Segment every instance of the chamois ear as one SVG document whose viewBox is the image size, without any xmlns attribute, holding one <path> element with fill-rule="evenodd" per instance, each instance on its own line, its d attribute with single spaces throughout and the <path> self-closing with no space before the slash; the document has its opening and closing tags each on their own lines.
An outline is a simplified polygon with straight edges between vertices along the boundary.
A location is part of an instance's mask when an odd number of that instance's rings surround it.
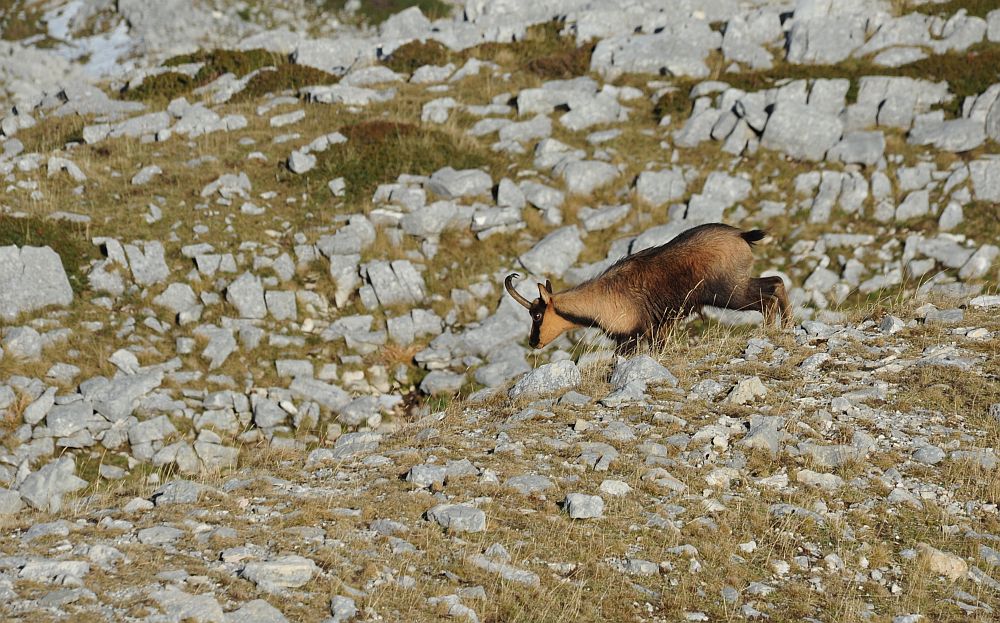
<svg viewBox="0 0 1000 623">
<path fill-rule="evenodd" d="M 549 294 L 552 294 L 552 285 L 550 280 L 546 280 L 545 287 Z"/>
<path fill-rule="evenodd" d="M 540 296 L 543 302 L 547 305 L 549 305 L 551 300 L 551 290 L 546 288 L 546 286 L 538 282 L 538 287 Z"/>
</svg>

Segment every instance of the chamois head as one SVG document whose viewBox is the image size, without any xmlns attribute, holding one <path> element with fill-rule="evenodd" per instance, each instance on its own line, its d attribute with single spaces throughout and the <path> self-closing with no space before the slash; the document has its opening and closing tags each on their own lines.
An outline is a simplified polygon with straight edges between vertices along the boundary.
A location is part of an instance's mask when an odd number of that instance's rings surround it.
<svg viewBox="0 0 1000 623">
<path fill-rule="evenodd" d="M 532 321 L 532 326 L 529 338 L 529 345 L 533 348 L 542 348 L 555 339 L 562 333 L 575 325 L 557 313 L 552 302 L 553 295 L 551 282 L 547 280 L 545 284 L 538 283 L 539 297 L 530 302 L 514 289 L 513 280 L 521 277 L 516 273 L 512 273 L 505 278 L 505 288 L 510 295 L 530 312 Z"/>
</svg>

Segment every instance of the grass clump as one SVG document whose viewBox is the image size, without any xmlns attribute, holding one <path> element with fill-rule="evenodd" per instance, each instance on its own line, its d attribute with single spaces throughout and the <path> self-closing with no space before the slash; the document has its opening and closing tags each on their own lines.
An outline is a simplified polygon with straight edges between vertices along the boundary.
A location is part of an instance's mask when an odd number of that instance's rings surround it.
<svg viewBox="0 0 1000 623">
<path fill-rule="evenodd" d="M 375 26 L 380 24 L 396 13 L 415 6 L 427 17 L 432 20 L 449 16 L 452 7 L 440 0 L 366 0 L 361 3 L 360 9 L 355 15 L 355 20 Z M 343 12 L 348 0 L 323 0 L 320 5 L 322 10 L 332 12 Z"/>
<path fill-rule="evenodd" d="M 459 53 L 453 52 L 435 40 L 409 42 L 395 50 L 384 62 L 393 71 L 411 73 L 423 65 L 443 65 L 451 62 L 462 63 L 470 58 L 492 61 L 505 66 L 512 66 L 521 71 L 533 74 L 543 79 L 567 79 L 585 75 L 589 72 L 590 60 L 595 44 L 577 47 L 573 38 L 561 36 L 561 24 L 555 21 L 533 26 L 528 29 L 524 38 L 518 41 L 502 43 L 494 42 L 484 43 Z"/>
<path fill-rule="evenodd" d="M 958 229 L 973 239 L 982 242 L 1000 240 L 1000 205 L 987 201 L 974 201 L 963 206 L 963 220 Z"/>
<path fill-rule="evenodd" d="M 281 65 L 280 69 L 260 71 L 251 78 L 244 89 L 232 97 L 231 102 L 240 102 L 250 100 L 266 94 L 289 90 L 296 91 L 306 86 L 335 84 L 339 79 L 335 75 L 309 66 L 294 64 Z"/>
<path fill-rule="evenodd" d="M 406 73 L 412 73 L 417 69 L 425 65 L 444 65 L 455 60 L 458 56 L 449 50 L 446 46 L 435 40 L 420 41 L 416 40 L 406 43 L 395 50 L 385 59 L 384 64 L 395 72 Z"/>
<path fill-rule="evenodd" d="M 24 0 L 0 0 L 0 35 L 4 40 L 13 41 L 19 41 L 31 37 L 45 34 L 46 30 L 41 23 L 42 12 L 37 3 L 31 3 Z"/>
<path fill-rule="evenodd" d="M 61 149 L 67 144 L 72 142 L 83 143 L 83 129 L 87 123 L 82 117 L 74 114 L 60 117 L 50 116 L 39 119 L 39 123 L 32 127 L 18 132 L 17 137 L 22 143 L 26 153 L 36 152 L 43 153 Z"/>
<path fill-rule="evenodd" d="M 121 92 L 124 99 L 135 101 L 159 101 L 170 100 L 183 95 L 195 89 L 208 84 L 225 74 L 231 73 L 241 78 L 254 71 L 267 67 L 282 67 L 282 71 L 272 73 L 284 74 L 277 82 L 301 79 L 303 72 L 299 70 L 286 71 L 289 61 L 286 56 L 261 49 L 239 51 L 218 49 L 173 57 L 164 62 L 164 67 L 175 67 L 192 63 L 204 63 L 193 77 L 177 71 L 169 71 L 145 78 L 137 88 Z M 261 89 L 262 85 L 257 85 L 256 93 L 270 92 Z"/>
<path fill-rule="evenodd" d="M 194 78 L 182 73 L 170 71 L 146 77 L 139 86 L 121 92 L 122 99 L 133 101 L 140 101 L 171 100 L 193 90 L 197 86 Z"/>
<path fill-rule="evenodd" d="M 0 246 L 21 246 L 50 247 L 59 255 L 74 293 L 78 294 L 87 288 L 87 280 L 85 270 L 89 265 L 90 261 L 98 258 L 96 249 L 88 240 L 85 229 L 79 225 L 36 217 L 18 218 L 0 214 Z"/>
<path fill-rule="evenodd" d="M 239 77 L 243 77 L 251 72 L 264 67 L 284 65 L 289 62 L 285 56 L 262 49 L 254 49 L 243 51 L 217 49 L 210 51 L 201 51 L 191 54 L 175 56 L 165 62 L 164 66 L 171 67 L 194 63 L 204 63 L 194 78 L 200 84 L 206 84 L 227 73 L 232 73 Z"/>
<path fill-rule="evenodd" d="M 591 56 L 594 48 L 593 44 L 578 48 L 573 37 L 564 37 L 560 33 L 562 23 L 555 21 L 529 27 L 523 39 L 510 43 L 485 43 L 470 49 L 467 55 L 485 60 L 493 60 L 501 64 L 514 64 L 521 70 L 530 72 L 544 79 L 565 79 L 586 75 L 589 71 Z"/>
<path fill-rule="evenodd" d="M 303 178 L 324 184 L 330 179 L 344 177 L 347 188 L 347 200 L 352 203 L 370 197 L 379 184 L 395 181 L 400 174 L 428 175 L 441 168 L 448 166 L 458 169 L 489 167 L 495 162 L 476 142 L 461 135 L 453 136 L 443 131 L 395 121 L 373 120 L 344 126 L 338 130 L 348 138 L 348 143 L 320 154 L 317 167 Z"/>
</svg>

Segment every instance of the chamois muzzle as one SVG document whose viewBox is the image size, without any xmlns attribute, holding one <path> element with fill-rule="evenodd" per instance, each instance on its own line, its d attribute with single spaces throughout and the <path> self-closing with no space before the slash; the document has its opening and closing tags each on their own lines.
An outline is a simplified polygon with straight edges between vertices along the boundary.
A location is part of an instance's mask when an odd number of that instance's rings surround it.
<svg viewBox="0 0 1000 623">
<path fill-rule="evenodd" d="M 521 276 L 517 273 L 512 273 L 505 278 L 505 287 L 508 293 L 520 304 L 527 309 L 531 309 L 531 302 L 517 292 L 513 285 L 513 280 Z"/>
</svg>

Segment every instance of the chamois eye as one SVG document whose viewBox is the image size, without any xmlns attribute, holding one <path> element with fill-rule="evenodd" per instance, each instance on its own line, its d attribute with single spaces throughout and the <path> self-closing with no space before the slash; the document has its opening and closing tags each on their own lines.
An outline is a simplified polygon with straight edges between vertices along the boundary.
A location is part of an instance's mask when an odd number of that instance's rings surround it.
<svg viewBox="0 0 1000 623">
<path fill-rule="evenodd" d="M 543 316 L 539 313 L 537 313 L 533 315 L 533 319 L 536 321 L 540 321 L 542 317 Z"/>
</svg>

